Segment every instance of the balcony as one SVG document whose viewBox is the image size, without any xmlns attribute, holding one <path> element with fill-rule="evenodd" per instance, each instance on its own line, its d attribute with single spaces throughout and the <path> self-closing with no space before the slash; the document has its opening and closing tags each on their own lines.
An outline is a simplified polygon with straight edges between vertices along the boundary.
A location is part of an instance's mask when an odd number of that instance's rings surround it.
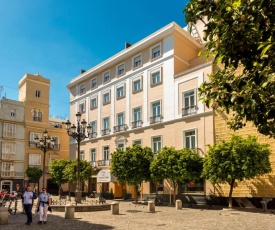
<svg viewBox="0 0 275 230">
<path fill-rule="evenodd" d="M 125 124 L 122 125 L 114 126 L 114 133 L 118 132 L 125 131 L 128 129 L 128 126 Z"/>
<path fill-rule="evenodd" d="M 158 123 L 162 122 L 163 117 L 161 116 L 163 115 L 155 115 L 157 116 L 150 117 L 150 124 Z"/>
<path fill-rule="evenodd" d="M 141 121 L 143 120 L 138 120 L 133 122 L 132 123 L 132 128 L 134 129 L 135 128 L 142 127 L 143 122 Z"/>
<path fill-rule="evenodd" d="M 33 118 L 33 122 L 34 121 L 42 122 L 42 117 L 38 117 L 34 116 Z"/>
<path fill-rule="evenodd" d="M 98 161 L 97 162 L 97 163 L 99 167 L 104 166 L 110 166 L 110 160 L 100 160 Z"/>
<path fill-rule="evenodd" d="M 15 156 L 17 155 L 13 154 L 2 153 L 1 155 L 1 159 L 4 160 L 15 160 Z"/>
<path fill-rule="evenodd" d="M 182 116 L 188 116 L 186 115 L 196 114 L 197 112 L 197 106 L 195 105 L 191 106 L 183 108 L 182 109 Z"/>
<path fill-rule="evenodd" d="M 96 132 L 92 132 L 90 135 L 90 140 L 92 138 L 96 138 L 97 137 L 97 133 Z"/>
<path fill-rule="evenodd" d="M 24 172 L 7 171 L 6 171 L 1 171 L 0 175 L 1 175 L 2 178 L 12 178 L 10 177 L 17 178 L 21 178 L 19 177 L 23 178 L 24 176 Z"/>
<path fill-rule="evenodd" d="M 36 147 L 36 142 L 34 141 L 29 141 L 29 146 L 34 147 Z"/>
<path fill-rule="evenodd" d="M 41 167 L 42 169 L 41 165 L 28 165 L 28 167 L 35 167 L 40 169 Z"/>
<path fill-rule="evenodd" d="M 110 134 L 110 129 L 103 129 L 102 131 L 101 129 L 101 134 L 102 136 Z"/>
<path fill-rule="evenodd" d="M 90 163 L 93 168 L 97 167 L 98 163 L 97 161 L 91 161 Z"/>
<path fill-rule="evenodd" d="M 57 150 L 61 149 L 60 148 L 60 144 L 53 144 L 55 145 L 51 145 L 52 149 Z"/>
</svg>

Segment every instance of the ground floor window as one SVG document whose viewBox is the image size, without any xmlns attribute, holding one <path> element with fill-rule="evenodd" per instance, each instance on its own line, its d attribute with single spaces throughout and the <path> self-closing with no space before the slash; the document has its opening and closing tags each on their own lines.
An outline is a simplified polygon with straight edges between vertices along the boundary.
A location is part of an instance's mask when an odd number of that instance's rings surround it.
<svg viewBox="0 0 275 230">
<path fill-rule="evenodd" d="M 204 179 L 201 179 L 197 181 L 187 181 L 180 183 L 179 188 L 180 188 L 180 192 L 183 193 L 204 193 Z"/>
</svg>

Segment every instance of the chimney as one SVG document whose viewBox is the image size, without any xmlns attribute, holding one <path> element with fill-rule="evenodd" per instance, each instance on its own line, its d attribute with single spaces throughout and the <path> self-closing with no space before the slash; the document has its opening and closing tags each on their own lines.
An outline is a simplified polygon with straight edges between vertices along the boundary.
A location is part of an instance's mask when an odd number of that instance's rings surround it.
<svg viewBox="0 0 275 230">
<path fill-rule="evenodd" d="M 129 48 L 132 44 L 131 44 L 127 42 L 125 44 L 125 49 Z"/>
</svg>

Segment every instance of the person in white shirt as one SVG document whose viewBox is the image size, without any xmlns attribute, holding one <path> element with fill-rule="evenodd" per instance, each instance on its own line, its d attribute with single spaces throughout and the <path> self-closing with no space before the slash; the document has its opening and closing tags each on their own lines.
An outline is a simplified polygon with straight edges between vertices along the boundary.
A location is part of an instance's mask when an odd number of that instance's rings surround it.
<svg viewBox="0 0 275 230">
<path fill-rule="evenodd" d="M 45 225 L 47 221 L 47 213 L 48 209 L 51 205 L 51 198 L 50 194 L 46 192 L 46 188 L 43 188 L 42 191 L 43 192 L 39 195 L 37 205 L 37 209 L 39 212 L 39 219 L 38 224 L 42 224 L 43 221 Z"/>
<path fill-rule="evenodd" d="M 32 223 L 32 210 L 34 195 L 34 191 L 31 190 L 31 186 L 28 186 L 26 191 L 24 191 L 22 196 L 23 198 L 24 208 L 27 216 L 27 220 L 26 224 L 29 225 Z"/>
</svg>

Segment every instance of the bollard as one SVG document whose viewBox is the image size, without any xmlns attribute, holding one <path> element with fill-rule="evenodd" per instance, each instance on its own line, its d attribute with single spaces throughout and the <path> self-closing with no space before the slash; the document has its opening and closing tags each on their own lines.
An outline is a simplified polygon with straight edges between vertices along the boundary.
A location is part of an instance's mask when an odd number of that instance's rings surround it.
<svg viewBox="0 0 275 230">
<path fill-rule="evenodd" d="M 118 215 L 119 213 L 119 203 L 117 202 L 113 202 L 112 204 L 111 202 L 111 207 L 112 215 Z"/>
<path fill-rule="evenodd" d="M 153 201 L 148 201 L 148 211 L 151 212 L 155 212 L 155 202 Z"/>
<path fill-rule="evenodd" d="M 8 217 L 9 215 L 8 208 L 2 207 L 0 207 L 0 225 L 3 225 L 8 224 Z"/>
<path fill-rule="evenodd" d="M 176 209 L 182 209 L 182 201 L 180 200 L 176 200 Z"/>
<path fill-rule="evenodd" d="M 75 207 L 74 205 L 69 204 L 65 206 L 65 219 L 74 219 Z"/>
</svg>

